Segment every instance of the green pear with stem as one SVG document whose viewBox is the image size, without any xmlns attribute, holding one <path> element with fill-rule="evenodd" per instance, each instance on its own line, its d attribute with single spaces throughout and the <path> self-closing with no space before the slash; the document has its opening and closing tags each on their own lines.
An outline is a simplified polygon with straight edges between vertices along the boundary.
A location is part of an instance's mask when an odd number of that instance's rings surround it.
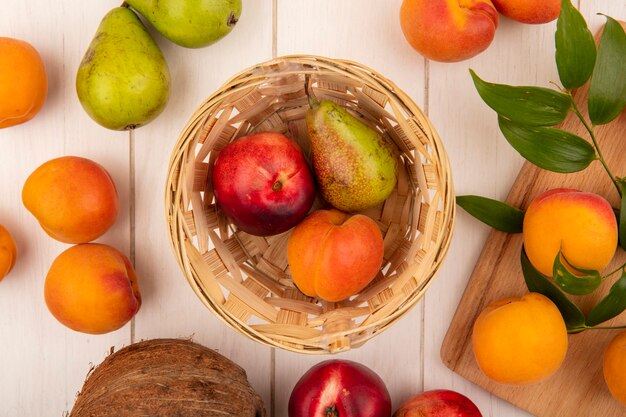
<svg viewBox="0 0 626 417">
<path fill-rule="evenodd" d="M 128 130 L 137 128 L 148 123 L 158 116 L 166 106 L 170 92 L 170 75 L 167 63 L 160 49 L 136 14 L 127 7 L 118 7 L 113 9 L 104 16 L 80 64 L 76 78 L 76 89 L 80 103 L 91 118 L 104 127 L 115 130 Z"/>
<path fill-rule="evenodd" d="M 242 8 L 241 0 L 125 0 L 129 5 L 147 19 L 159 33 L 171 41 L 183 47 L 196 48 L 207 46 L 226 36 L 232 30 L 239 19 Z"/>
<path fill-rule="evenodd" d="M 398 163 L 395 148 L 383 138 L 379 132 L 364 123 L 341 106 L 329 100 L 318 100 L 310 90 L 307 81 L 305 87 L 310 107 L 306 115 L 307 132 L 311 146 L 312 162 L 322 196 L 326 201 L 336 208 L 348 212 L 360 211 L 381 204 L 391 193 L 396 186 Z"/>
</svg>

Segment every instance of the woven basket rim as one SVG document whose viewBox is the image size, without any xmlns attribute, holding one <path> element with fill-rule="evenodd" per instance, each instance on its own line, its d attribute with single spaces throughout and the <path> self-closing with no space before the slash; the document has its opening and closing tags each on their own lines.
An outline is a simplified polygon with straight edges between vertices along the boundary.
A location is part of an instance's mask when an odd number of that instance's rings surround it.
<svg viewBox="0 0 626 417">
<path fill-rule="evenodd" d="M 446 188 L 445 193 L 449 196 L 442 210 L 445 215 L 445 226 L 432 245 L 435 250 L 431 250 L 428 265 L 411 263 L 416 270 L 422 268 L 424 273 L 423 283 L 391 313 L 358 329 L 362 331 L 372 329 L 383 323 L 374 333 L 379 334 L 411 310 L 423 296 L 432 283 L 447 253 L 451 243 L 455 219 L 454 189 L 448 157 L 438 134 L 431 124 L 428 118 L 412 99 L 393 82 L 367 66 L 351 60 L 343 59 L 334 59 L 316 55 L 294 54 L 279 57 L 248 67 L 231 77 L 198 106 L 183 128 L 172 151 L 168 165 L 165 193 L 165 207 L 170 245 L 187 281 L 204 305 L 230 327 L 242 334 L 265 345 L 300 353 L 317 354 L 327 354 L 331 352 L 320 349 L 296 348 L 288 344 L 281 344 L 235 317 L 228 311 L 219 307 L 198 283 L 197 273 L 191 266 L 186 246 L 176 236 L 185 237 L 183 221 L 178 214 L 176 205 L 181 200 L 182 186 L 172 193 L 172 184 L 175 176 L 182 176 L 182 171 L 178 167 L 183 166 L 188 156 L 186 145 L 193 139 L 190 134 L 202 119 L 197 115 L 206 114 L 211 115 L 218 111 L 223 100 L 253 86 L 259 85 L 267 80 L 269 74 L 259 74 L 248 77 L 260 68 L 273 66 L 286 62 L 312 66 L 311 73 L 315 73 L 320 65 L 343 75 L 373 84 L 386 93 L 393 104 L 398 105 L 405 113 L 421 116 L 431 134 L 427 137 L 437 159 L 444 167 L 438 171 L 440 178 L 439 183 Z M 308 71 L 281 71 L 281 76 L 289 74 L 302 74 Z"/>
</svg>

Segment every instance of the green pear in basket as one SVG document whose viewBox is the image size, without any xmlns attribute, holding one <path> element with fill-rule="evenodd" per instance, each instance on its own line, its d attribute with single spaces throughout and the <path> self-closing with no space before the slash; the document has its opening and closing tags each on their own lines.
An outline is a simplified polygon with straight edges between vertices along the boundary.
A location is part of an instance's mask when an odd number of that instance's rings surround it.
<svg viewBox="0 0 626 417">
<path fill-rule="evenodd" d="M 164 37 L 181 46 L 191 48 L 203 47 L 213 43 L 227 35 L 234 27 L 240 16 L 242 8 L 241 0 L 127 0 L 128 4 L 146 18 Z"/>
<path fill-rule="evenodd" d="M 84 109 L 99 124 L 112 130 L 127 130 L 136 128 L 150 122 L 160 114 L 168 101 L 170 89 L 170 76 L 168 66 L 162 53 L 136 14 L 127 7 L 118 7 L 113 9 L 104 17 L 79 66 L 76 81 L 77 94 Z"/>
<path fill-rule="evenodd" d="M 349 212 L 359 211 L 382 203 L 392 193 L 397 181 L 397 158 L 394 147 L 386 141 L 379 132 L 364 123 L 341 106 L 329 100 L 318 100 L 309 89 L 309 79 L 305 85 L 310 107 L 306 116 L 307 131 L 311 145 L 312 162 L 322 195 L 326 201 L 336 208 Z"/>
</svg>

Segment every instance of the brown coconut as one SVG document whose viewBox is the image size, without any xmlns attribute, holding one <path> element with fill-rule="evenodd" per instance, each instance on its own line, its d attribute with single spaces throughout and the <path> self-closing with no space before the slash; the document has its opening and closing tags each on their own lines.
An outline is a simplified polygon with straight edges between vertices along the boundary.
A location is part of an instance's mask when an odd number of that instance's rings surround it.
<svg viewBox="0 0 626 417">
<path fill-rule="evenodd" d="M 106 416 L 125 417 L 153 416 L 182 417 L 266 417 L 262 400 L 249 384 L 244 370 L 229 359 L 208 348 L 188 340 L 170 339 L 154 339 L 133 344 L 110 355 L 88 376 L 69 417 L 102 417 Z"/>
</svg>

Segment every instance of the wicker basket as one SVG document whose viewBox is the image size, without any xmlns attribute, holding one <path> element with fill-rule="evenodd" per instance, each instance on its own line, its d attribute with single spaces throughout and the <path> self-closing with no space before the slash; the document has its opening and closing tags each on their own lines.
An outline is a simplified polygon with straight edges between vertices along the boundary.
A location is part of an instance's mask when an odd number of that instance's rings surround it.
<svg viewBox="0 0 626 417">
<path fill-rule="evenodd" d="M 447 251 L 451 237 L 455 211 L 452 181 L 448 159 L 438 136 L 425 116 L 409 97 L 381 75 L 357 63 L 312 56 L 286 56 L 255 66 L 236 75 L 200 106 L 184 129 L 173 151 L 168 172 L 166 194 L 167 219 L 174 252 L 191 287 L 206 306 L 236 330 L 261 343 L 303 353 L 331 353 L 358 347 L 388 327 L 410 309 L 424 294 Z M 208 177 L 219 150 L 238 137 L 259 131 L 280 131 L 297 141 L 307 157 L 309 150 L 305 121 L 308 106 L 304 88 L 306 74 L 310 74 L 312 87 L 317 97 L 334 100 L 380 131 L 386 139 L 396 146 L 401 156 L 398 183 L 391 195 L 382 205 L 363 212 L 378 222 L 384 237 L 385 251 L 382 270 L 372 283 L 360 293 L 343 302 L 329 303 L 305 296 L 294 285 L 288 270 L 286 248 L 289 232 L 266 238 L 251 236 L 233 226 L 216 206 Z M 314 208 L 322 204 L 319 198 Z"/>
</svg>

